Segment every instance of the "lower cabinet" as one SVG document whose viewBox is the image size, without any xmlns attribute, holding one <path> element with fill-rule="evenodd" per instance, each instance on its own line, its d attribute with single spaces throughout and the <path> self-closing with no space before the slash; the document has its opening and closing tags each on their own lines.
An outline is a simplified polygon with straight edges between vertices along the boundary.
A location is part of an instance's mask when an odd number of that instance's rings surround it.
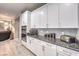
<svg viewBox="0 0 79 59">
<path fill-rule="evenodd" d="M 31 49 L 31 37 L 27 36 L 26 48 L 27 47 L 29 49 Z"/>
<path fill-rule="evenodd" d="M 31 46 L 31 48 L 32 52 L 38 56 L 42 56 L 43 54 L 42 45 L 41 47 L 40 41 L 34 38 L 32 38 L 31 43 L 32 48 Z"/>
<path fill-rule="evenodd" d="M 38 56 L 56 56 L 56 45 L 51 44 L 43 41 L 39 40 L 38 39 L 27 36 L 27 45 L 26 45 L 28 49 L 32 51 L 32 52 Z"/>
<path fill-rule="evenodd" d="M 22 40 L 22 43 L 23 45 L 30 50 L 35 54 L 38 56 L 79 56 L 79 52 L 71 50 L 72 49 L 69 49 L 59 46 L 52 44 L 39 40 L 35 38 L 33 38 L 29 36 L 27 36 L 27 42 L 23 42 Z"/>
<path fill-rule="evenodd" d="M 68 49 L 63 47 L 57 46 L 57 55 L 60 56 L 79 56 L 79 52 Z"/>
<path fill-rule="evenodd" d="M 47 56 L 56 56 L 56 45 L 51 44 L 47 43 L 46 44 L 44 47 L 44 55 Z"/>
<path fill-rule="evenodd" d="M 71 49 L 62 48 L 64 47 L 57 46 L 57 56 L 70 56 L 71 55 L 70 50 Z"/>
<path fill-rule="evenodd" d="M 72 56 L 79 56 L 79 52 L 71 50 L 70 49 L 71 55 Z"/>
</svg>

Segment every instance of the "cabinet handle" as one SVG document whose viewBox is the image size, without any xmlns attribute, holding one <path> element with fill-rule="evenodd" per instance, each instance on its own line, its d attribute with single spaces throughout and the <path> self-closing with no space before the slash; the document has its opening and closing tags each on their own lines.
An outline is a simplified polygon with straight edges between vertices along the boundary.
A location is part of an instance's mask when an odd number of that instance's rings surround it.
<svg viewBox="0 0 79 59">
<path fill-rule="evenodd" d="M 31 39 L 30 41 L 30 46 L 31 44 Z"/>
<path fill-rule="evenodd" d="M 58 52 L 56 54 L 58 57 Z"/>
<path fill-rule="evenodd" d="M 63 52 L 70 53 L 67 51 L 63 50 Z"/>
<path fill-rule="evenodd" d="M 43 46 L 42 45 L 42 50 L 45 51 L 45 47 Z"/>
<path fill-rule="evenodd" d="M 53 47 L 51 45 L 47 44 L 48 46 Z"/>
</svg>

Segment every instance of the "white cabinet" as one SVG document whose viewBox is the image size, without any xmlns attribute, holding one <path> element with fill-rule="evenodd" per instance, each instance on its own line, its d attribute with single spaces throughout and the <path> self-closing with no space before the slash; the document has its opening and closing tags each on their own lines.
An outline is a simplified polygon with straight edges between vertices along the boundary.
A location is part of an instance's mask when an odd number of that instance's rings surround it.
<svg viewBox="0 0 79 59">
<path fill-rule="evenodd" d="M 31 12 L 31 28 L 35 28 L 35 23 L 34 25 L 35 21 L 35 13 L 33 12 Z"/>
<path fill-rule="evenodd" d="M 29 49 L 31 49 L 31 37 L 27 36 L 26 48 L 27 47 Z"/>
<path fill-rule="evenodd" d="M 47 26 L 47 5 L 45 5 L 41 7 L 33 11 L 32 10 L 31 17 L 31 28 L 46 28 Z"/>
<path fill-rule="evenodd" d="M 29 49 L 31 49 L 31 37 L 27 36 L 27 42 L 23 41 L 24 40 L 21 41 L 24 46 Z"/>
<path fill-rule="evenodd" d="M 58 26 L 58 4 L 48 4 L 48 28 L 58 28 L 59 24 Z"/>
<path fill-rule="evenodd" d="M 79 56 L 79 52 L 72 50 L 70 50 L 71 54 L 71 56 Z"/>
<path fill-rule="evenodd" d="M 22 16 L 21 14 L 20 19 L 21 26 L 25 26 L 24 25 L 23 14 Z"/>
<path fill-rule="evenodd" d="M 27 43 L 26 47 L 32 51 L 32 52 L 38 56 L 42 56 L 43 55 L 42 44 L 41 46 L 41 41 L 36 39 L 29 36 L 27 36 L 27 42 L 25 43 Z"/>
<path fill-rule="evenodd" d="M 70 49 L 68 49 L 63 47 L 57 46 L 57 55 L 60 56 L 70 56 L 71 54 Z"/>
<path fill-rule="evenodd" d="M 44 55 L 47 56 L 56 56 L 56 45 L 50 44 L 51 43 L 46 43 L 46 45 L 44 47 Z"/>
<path fill-rule="evenodd" d="M 31 12 L 29 11 L 25 11 L 20 17 L 22 27 L 23 26 L 29 25 L 27 26 L 29 27 L 31 21 L 30 17 L 31 18 L 30 16 Z"/>
<path fill-rule="evenodd" d="M 48 4 L 48 28 L 78 28 L 78 4 L 73 4 L 75 3 L 71 4 L 67 3 L 63 3 L 61 4 Z"/>
<path fill-rule="evenodd" d="M 27 24 L 27 14 L 25 13 L 23 13 L 21 17 L 22 26 L 28 25 Z"/>
<path fill-rule="evenodd" d="M 32 38 L 33 42 L 32 40 L 32 51 L 38 56 L 43 56 L 43 53 L 42 47 L 41 43 L 40 45 L 41 41 L 34 38 Z"/>
<path fill-rule="evenodd" d="M 25 46 L 29 49 L 35 54 L 38 56 L 56 56 L 56 45 L 51 44 L 37 39 L 35 38 L 33 38 L 29 36 L 27 36 L 27 42 L 25 44 L 22 42 L 24 45 Z"/>
<path fill-rule="evenodd" d="M 31 28 L 39 28 L 40 26 L 40 15 L 39 11 L 40 13 L 39 9 L 34 10 L 31 14 Z"/>
<path fill-rule="evenodd" d="M 47 22 L 48 14 L 47 16 L 48 12 L 48 5 L 47 4 L 39 8 L 40 12 L 39 15 L 40 13 L 40 28 L 47 28 L 48 24 L 47 26 Z"/>
<path fill-rule="evenodd" d="M 63 47 L 57 46 L 57 55 L 60 56 L 79 56 L 79 52 L 69 49 Z"/>
<path fill-rule="evenodd" d="M 29 36 L 27 36 L 27 42 L 22 41 L 22 44 L 27 48 L 32 51 L 32 52 L 38 56 L 79 56 L 79 52 L 66 48 L 52 44 L 39 40 L 35 38 L 33 38 Z"/>
<path fill-rule="evenodd" d="M 37 39 L 33 38 L 32 37 L 31 46 L 32 46 L 31 51 L 37 55 L 38 56 L 56 56 L 56 45 L 51 44 Z"/>
<path fill-rule="evenodd" d="M 59 4 L 46 4 L 43 6 L 37 9 L 32 12 L 34 15 L 33 14 L 31 19 L 33 23 L 32 22 L 32 26 L 36 27 L 37 28 L 78 28 L 78 4 L 71 3 L 73 4 L 67 3 L 63 3 Z"/>
<path fill-rule="evenodd" d="M 72 4 L 66 3 L 62 3 L 64 4 L 59 4 L 59 19 L 60 27 L 63 28 L 78 28 L 78 4 L 74 4 L 73 2 Z"/>
</svg>

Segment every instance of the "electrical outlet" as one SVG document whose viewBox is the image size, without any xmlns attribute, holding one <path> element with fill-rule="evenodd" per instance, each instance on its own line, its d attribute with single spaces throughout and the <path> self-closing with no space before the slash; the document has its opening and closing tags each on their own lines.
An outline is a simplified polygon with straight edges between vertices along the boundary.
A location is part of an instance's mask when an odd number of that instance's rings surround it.
<svg viewBox="0 0 79 59">
<path fill-rule="evenodd" d="M 66 33 L 62 32 L 61 34 L 64 35 Z"/>
</svg>

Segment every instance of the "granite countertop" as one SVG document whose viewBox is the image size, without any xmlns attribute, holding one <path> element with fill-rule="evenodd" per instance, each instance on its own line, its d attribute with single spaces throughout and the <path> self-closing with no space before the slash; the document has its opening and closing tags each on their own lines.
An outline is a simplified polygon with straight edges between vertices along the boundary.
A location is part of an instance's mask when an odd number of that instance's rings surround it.
<svg viewBox="0 0 79 59">
<path fill-rule="evenodd" d="M 27 34 L 27 36 L 29 36 L 43 41 L 53 44 L 63 47 L 73 50 L 79 52 L 79 44 L 75 43 L 71 43 L 71 44 L 63 42 L 64 41 L 60 41 L 60 39 L 56 39 L 56 41 L 52 40 L 54 39 L 51 40 L 50 38 L 46 38 L 43 36 L 37 35 L 39 36 Z"/>
</svg>

